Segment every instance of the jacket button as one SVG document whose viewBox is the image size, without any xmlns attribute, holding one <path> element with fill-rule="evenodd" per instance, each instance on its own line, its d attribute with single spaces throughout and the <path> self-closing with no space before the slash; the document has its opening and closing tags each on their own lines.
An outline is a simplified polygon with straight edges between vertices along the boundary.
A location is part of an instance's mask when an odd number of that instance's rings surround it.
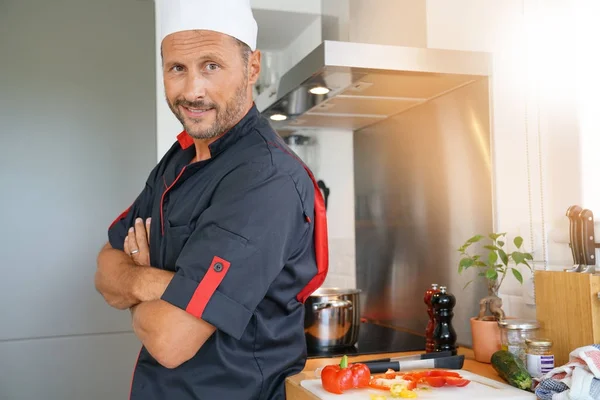
<svg viewBox="0 0 600 400">
<path fill-rule="evenodd" d="M 218 262 L 214 264 L 213 268 L 215 272 L 221 272 L 223 268 L 223 267 L 222 263 Z"/>
</svg>

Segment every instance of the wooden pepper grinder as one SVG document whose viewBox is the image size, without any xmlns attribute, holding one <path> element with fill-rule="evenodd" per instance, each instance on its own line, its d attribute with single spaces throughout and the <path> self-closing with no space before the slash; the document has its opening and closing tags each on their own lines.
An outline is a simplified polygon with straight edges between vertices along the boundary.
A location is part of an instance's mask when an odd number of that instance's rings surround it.
<svg viewBox="0 0 600 400">
<path fill-rule="evenodd" d="M 453 355 L 457 354 L 456 338 L 456 333 L 452 325 L 453 309 L 456 304 L 455 296 L 447 292 L 447 288 L 442 286 L 439 291 L 432 296 L 431 302 L 434 309 L 435 325 L 433 336 L 435 352 L 446 351 L 451 351 Z"/>
<path fill-rule="evenodd" d="M 435 348 L 435 344 L 433 339 L 433 335 L 435 327 L 434 310 L 431 303 L 432 297 L 435 293 L 439 292 L 438 284 L 433 283 L 429 289 L 425 292 L 424 301 L 427 307 L 427 311 L 429 319 L 426 329 L 426 345 L 425 349 L 426 353 L 434 352 Z"/>
</svg>

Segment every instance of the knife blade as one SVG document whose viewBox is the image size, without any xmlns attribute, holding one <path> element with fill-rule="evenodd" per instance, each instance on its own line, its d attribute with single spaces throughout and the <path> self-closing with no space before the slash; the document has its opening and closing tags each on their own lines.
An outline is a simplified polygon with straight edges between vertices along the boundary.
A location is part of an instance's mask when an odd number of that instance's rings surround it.
<svg viewBox="0 0 600 400">
<path fill-rule="evenodd" d="M 567 210 L 566 215 L 569 219 L 569 227 L 570 247 L 571 247 L 574 264 L 573 268 L 566 271 L 578 272 L 583 264 L 583 255 L 581 243 L 581 230 L 580 215 L 582 208 L 577 205 L 572 205 Z"/>
<path fill-rule="evenodd" d="M 581 272 L 592 273 L 594 272 L 596 263 L 595 250 L 594 220 L 592 210 L 584 209 L 580 212 L 579 218 L 581 225 L 581 240 L 583 256 L 583 263 L 584 267 Z"/>
<path fill-rule="evenodd" d="M 363 361 L 363 363 L 388 362 L 400 361 L 404 360 L 408 361 L 409 360 L 420 360 L 440 358 L 452 356 L 452 351 L 442 351 L 438 352 L 434 352 L 418 354 L 414 355 L 404 356 L 389 358 L 383 358 Z"/>
<path fill-rule="evenodd" d="M 385 372 L 389 369 L 396 371 L 403 371 L 419 369 L 429 369 L 433 368 L 450 369 L 459 369 L 463 368 L 465 356 L 463 355 L 459 355 L 455 356 L 445 357 L 440 358 L 416 360 L 406 360 L 387 362 L 366 362 L 364 363 L 370 370 L 372 374 Z"/>
</svg>

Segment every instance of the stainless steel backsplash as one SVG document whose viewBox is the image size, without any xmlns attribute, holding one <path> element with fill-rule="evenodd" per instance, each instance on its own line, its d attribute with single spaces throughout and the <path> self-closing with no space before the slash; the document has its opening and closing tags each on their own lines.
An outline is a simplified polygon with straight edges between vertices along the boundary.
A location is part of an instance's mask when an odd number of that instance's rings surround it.
<svg viewBox="0 0 600 400">
<path fill-rule="evenodd" d="M 488 293 L 481 281 L 476 281 L 463 291 L 463 286 L 475 275 L 473 270 L 458 276 L 459 246 L 468 238 L 476 233 L 487 234 L 493 230 L 491 153 L 490 146 L 489 86 L 486 77 L 368 128 L 355 132 L 354 141 L 355 176 L 357 287 L 363 290 L 361 300 L 363 317 L 418 332 L 423 334 L 428 319 L 423 299 L 424 292 L 433 282 L 446 286 L 457 298 L 453 323 L 460 344 L 471 345 L 469 318 L 478 314 L 478 300 Z"/>
</svg>

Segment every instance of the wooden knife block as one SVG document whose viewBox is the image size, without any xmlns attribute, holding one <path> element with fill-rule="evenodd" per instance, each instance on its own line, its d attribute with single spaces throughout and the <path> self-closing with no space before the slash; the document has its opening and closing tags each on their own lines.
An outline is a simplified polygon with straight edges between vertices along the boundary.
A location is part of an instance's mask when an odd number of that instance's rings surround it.
<svg viewBox="0 0 600 400">
<path fill-rule="evenodd" d="M 557 271 L 534 271 L 537 320 L 542 324 L 539 336 L 552 339 L 556 366 L 562 365 L 568 362 L 570 352 L 581 346 L 596 344 L 600 344 L 600 300 L 598 296 L 600 289 L 600 275 L 587 274 Z"/>
</svg>

